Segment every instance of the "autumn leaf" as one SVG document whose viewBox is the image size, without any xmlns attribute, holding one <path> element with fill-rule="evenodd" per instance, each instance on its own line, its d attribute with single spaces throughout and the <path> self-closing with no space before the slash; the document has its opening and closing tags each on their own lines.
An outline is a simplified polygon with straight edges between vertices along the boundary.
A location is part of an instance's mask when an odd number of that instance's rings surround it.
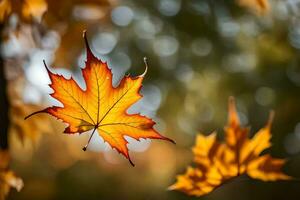
<svg viewBox="0 0 300 200">
<path fill-rule="evenodd" d="M 237 0 L 237 3 L 241 6 L 249 9 L 255 12 L 256 14 L 261 15 L 268 13 L 270 10 L 270 5 L 269 0 Z"/>
<path fill-rule="evenodd" d="M 44 115 L 40 115 L 39 117 L 33 118 L 24 123 L 24 118 L 30 113 L 43 108 L 41 105 L 29 103 L 24 102 L 23 97 L 25 82 L 24 78 L 21 74 L 18 78 L 14 77 L 10 78 L 7 87 L 7 94 L 9 98 L 9 103 L 10 107 L 9 112 L 9 119 L 10 123 L 9 130 L 9 135 L 16 135 L 19 140 L 24 147 L 27 143 L 31 145 L 36 145 L 44 132 L 49 134 L 53 132 L 53 127 L 51 123 L 52 121 Z M 42 121 L 44 123 L 39 123 Z"/>
<path fill-rule="evenodd" d="M 5 198 L 8 194 L 11 188 L 15 188 L 18 192 L 19 191 L 23 188 L 23 183 L 22 179 L 17 177 L 14 173 L 15 172 L 11 171 L 8 167 L 9 163 L 9 155 L 7 151 L 0 150 L 0 200 L 4 200 Z"/>
<path fill-rule="evenodd" d="M 51 121 L 44 116 L 40 116 L 40 117 L 29 120 L 27 123 L 24 123 L 24 117 L 29 113 L 41 108 L 41 106 L 39 106 L 32 104 L 24 104 L 23 102 L 19 101 L 11 101 L 10 116 L 11 124 L 10 129 L 10 133 L 16 134 L 22 143 L 25 144 L 27 140 L 32 144 L 36 144 L 39 140 L 41 136 L 41 133 L 50 133 L 52 130 Z M 40 122 L 43 121 L 43 123 Z"/>
<path fill-rule="evenodd" d="M 196 146 L 193 148 L 195 167 L 188 167 L 188 168 L 185 174 L 177 176 L 177 182 L 168 188 L 171 190 L 178 190 L 184 192 L 189 195 L 201 196 L 209 193 L 224 183 L 233 178 L 243 174 L 246 174 L 252 178 L 259 179 L 264 181 L 287 180 L 291 178 L 280 171 L 286 160 L 274 158 L 267 154 L 261 155 L 263 151 L 271 146 L 271 134 L 270 130 L 273 117 L 273 112 L 271 112 L 268 123 L 261 129 L 250 139 L 248 138 L 249 129 L 241 126 L 235 105 L 234 99 L 230 97 L 229 104 L 229 112 L 228 123 L 224 130 L 225 130 L 225 142 L 223 143 L 217 142 L 216 133 L 206 136 L 199 134 L 196 139 Z"/>
<path fill-rule="evenodd" d="M 12 7 L 11 9 L 11 4 L 10 0 L 2 0 L 0 3 L 0 22 L 3 22 L 6 17 L 11 13 Z"/>
<path fill-rule="evenodd" d="M 26 19 L 35 18 L 39 21 L 41 21 L 41 18 L 43 15 L 47 10 L 47 2 L 44 0 L 25 0 L 22 7 L 22 16 Z"/>
<path fill-rule="evenodd" d="M 103 62 L 94 56 L 89 47 L 85 32 L 84 37 L 87 49 L 87 59 L 85 68 L 81 70 L 85 81 L 86 89 L 82 89 L 74 80 L 73 78 L 67 79 L 60 75 L 55 74 L 50 71 L 45 64 L 47 71 L 52 82 L 49 86 L 55 91 L 50 95 L 59 101 L 64 105 L 63 107 L 53 106 L 29 115 L 27 118 L 38 113 L 48 113 L 70 125 L 63 132 L 69 134 L 81 133 L 93 130 L 87 145 L 84 148 L 85 151 L 95 131 L 113 148 L 123 155 L 133 164 L 129 156 L 127 145 L 127 141 L 123 136 L 128 136 L 137 140 L 141 138 L 161 139 L 173 142 L 172 140 L 161 135 L 153 128 L 155 122 L 151 119 L 139 114 L 129 114 L 125 111 L 142 97 L 140 93 L 142 82 L 147 70 L 147 64 L 145 72 L 141 75 L 136 77 L 125 76 L 116 88 L 112 84 L 112 75 L 111 71 L 108 67 L 107 63 Z"/>
<path fill-rule="evenodd" d="M 44 0 L 1 0 L 0 3 L 0 22 L 2 22 L 8 18 L 12 13 L 17 13 L 21 19 L 22 18 L 25 21 L 30 21 L 34 19 L 35 20 L 41 21 L 42 15 L 46 12 L 47 8 L 47 2 Z"/>
</svg>

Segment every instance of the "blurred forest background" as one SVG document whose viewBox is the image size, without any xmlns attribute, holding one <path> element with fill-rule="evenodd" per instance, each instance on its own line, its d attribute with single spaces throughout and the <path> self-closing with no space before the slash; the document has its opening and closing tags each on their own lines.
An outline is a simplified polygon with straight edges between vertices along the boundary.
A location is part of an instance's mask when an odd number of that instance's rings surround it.
<svg viewBox="0 0 300 200">
<path fill-rule="evenodd" d="M 0 97 L 1 101 L 0 146 L 2 150 L 10 149 L 10 167 L 24 182 L 24 187 L 19 193 L 13 188 L 7 198 L 12 200 L 25 199 L 90 199 L 157 199 L 161 200 L 196 199 L 175 191 L 167 191 L 167 187 L 174 183 L 176 174 L 182 173 L 192 160 L 191 148 L 197 133 L 209 134 L 217 129 L 219 138 L 223 138 L 223 128 L 227 119 L 227 101 L 229 96 L 235 96 L 239 113 L 243 124 L 251 126 L 252 134 L 266 123 L 269 111 L 273 109 L 276 113 L 273 129 L 272 147 L 266 151 L 276 157 L 289 158 L 284 171 L 295 178 L 300 176 L 300 0 L 271 0 L 267 1 L 245 0 L 152 0 L 68 0 L 1 0 L 0 5 L 1 50 Z M 55 102 L 49 95 L 51 89 L 47 86 L 50 82 L 42 62 L 44 58 L 53 71 L 61 73 L 68 77 L 72 74 L 79 83 L 83 83 L 79 67 L 84 67 L 85 51 L 82 30 L 86 30 L 92 50 L 96 56 L 107 62 L 112 69 L 115 85 L 124 74 L 138 75 L 144 71 L 143 56 L 148 58 L 149 69 L 144 82 L 142 91 L 144 98 L 132 107 L 131 113 L 138 109 L 143 114 L 153 118 L 157 122 L 156 129 L 176 141 L 176 145 L 156 140 L 130 141 L 129 147 L 131 156 L 137 166 L 133 167 L 126 160 L 112 149 L 98 136 L 94 136 L 88 151 L 83 152 L 82 148 L 87 142 L 88 134 L 72 136 L 63 134 L 64 124 L 47 115 L 38 115 L 24 121 L 25 116 Z M 300 183 L 298 179 L 290 181 L 264 182 L 242 176 L 199 199 L 213 200 L 248 199 L 300 199 Z"/>
</svg>

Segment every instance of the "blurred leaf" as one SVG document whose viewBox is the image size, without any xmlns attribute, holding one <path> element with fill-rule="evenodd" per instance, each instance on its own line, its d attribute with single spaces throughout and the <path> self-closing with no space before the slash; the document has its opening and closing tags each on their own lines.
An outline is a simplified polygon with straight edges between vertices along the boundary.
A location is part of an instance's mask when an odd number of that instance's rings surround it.
<svg viewBox="0 0 300 200">
<path fill-rule="evenodd" d="M 9 164 L 9 155 L 7 151 L 0 151 L 0 200 L 4 200 L 9 192 L 11 188 L 15 188 L 18 192 L 19 191 L 23 188 L 23 183 L 22 179 L 16 176 L 13 171 L 9 170 L 8 166 Z"/>
<path fill-rule="evenodd" d="M 263 151 L 271 146 L 270 140 L 271 136 L 270 130 L 273 116 L 271 113 L 269 121 L 266 126 L 258 131 L 251 140 L 248 137 L 249 128 L 241 127 L 235 106 L 234 98 L 230 98 L 229 103 L 229 117 L 227 126 L 225 128 L 225 143 L 218 143 L 216 136 L 216 132 L 208 136 L 198 135 L 196 141 L 196 145 L 193 149 L 194 155 L 195 168 L 189 167 L 184 175 L 179 175 L 177 178 L 177 182 L 170 187 L 171 190 L 178 190 L 190 195 L 200 196 L 209 193 L 222 184 L 230 179 L 243 174 L 247 174 L 253 178 L 265 181 L 286 180 L 292 178 L 280 172 L 285 161 L 282 159 L 276 159 L 267 154 L 261 155 Z"/>
<path fill-rule="evenodd" d="M 26 19 L 28 20 L 29 19 L 32 17 L 37 19 L 39 22 L 41 19 L 42 15 L 46 12 L 47 8 L 47 2 L 44 0 L 25 0 L 23 4 L 22 11 L 22 16 Z"/>
<path fill-rule="evenodd" d="M 2 22 L 8 18 L 11 14 L 16 13 L 21 18 L 25 21 L 29 21 L 34 20 L 40 21 L 42 17 L 42 15 L 46 12 L 47 8 L 47 4 L 45 0 L 23 0 L 25 1 L 17 0 L 2 0 L 0 3 L 0 21 Z"/>
<path fill-rule="evenodd" d="M 50 133 L 54 131 L 52 127 L 51 122 L 46 116 L 40 116 L 36 118 L 31 119 L 26 122 L 25 123 L 24 119 L 30 112 L 34 112 L 36 110 L 41 109 L 41 106 L 34 104 L 24 102 L 22 96 L 23 98 L 24 87 L 25 83 L 21 73 L 16 73 L 20 76 L 17 79 L 16 76 L 13 80 L 9 82 L 8 88 L 8 92 L 10 103 L 10 127 L 9 134 L 16 134 L 24 146 L 27 141 L 31 145 L 37 143 L 40 137 L 43 133 Z"/>
<path fill-rule="evenodd" d="M 0 3 L 0 21 L 3 22 L 7 16 L 11 13 L 12 7 L 11 9 L 11 4 L 10 0 L 2 0 Z"/>
<path fill-rule="evenodd" d="M 17 134 L 21 141 L 24 142 L 29 139 L 34 145 L 37 142 L 40 137 L 42 133 L 50 133 L 52 128 L 51 125 L 50 120 L 43 116 L 39 116 L 39 117 L 28 120 L 28 122 L 24 123 L 24 118 L 26 114 L 34 111 L 41 108 L 42 107 L 32 104 L 26 104 L 20 102 L 20 101 L 18 102 L 14 102 L 12 106 L 11 107 L 11 123 L 12 123 L 10 131 Z M 43 123 L 40 122 L 42 121 Z"/>
<path fill-rule="evenodd" d="M 260 15 L 268 13 L 270 11 L 270 7 L 269 0 L 237 0 L 239 5 L 244 7 L 248 8 L 253 11 L 257 14 Z"/>
</svg>

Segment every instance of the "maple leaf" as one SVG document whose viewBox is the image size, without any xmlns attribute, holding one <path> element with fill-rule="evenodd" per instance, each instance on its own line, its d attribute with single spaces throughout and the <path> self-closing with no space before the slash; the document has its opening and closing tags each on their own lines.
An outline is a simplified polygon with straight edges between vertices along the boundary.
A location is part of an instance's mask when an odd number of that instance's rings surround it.
<svg viewBox="0 0 300 200">
<path fill-rule="evenodd" d="M 0 200 L 4 200 L 5 198 L 8 194 L 11 188 L 15 188 L 18 192 L 19 191 L 24 187 L 22 186 L 24 185 L 22 179 L 17 177 L 13 171 L 9 170 L 8 166 L 9 164 L 9 155 L 7 151 L 0 150 Z"/>
<path fill-rule="evenodd" d="M 142 82 L 147 70 L 147 62 L 145 71 L 142 75 L 135 77 L 126 76 L 122 79 L 117 87 L 113 87 L 112 82 L 112 74 L 106 62 L 103 62 L 94 56 L 89 45 L 84 31 L 84 36 L 87 52 L 86 66 L 82 71 L 86 86 L 86 90 L 84 90 L 75 82 L 73 78 L 67 79 L 60 75 L 55 74 L 50 71 L 44 62 L 51 81 L 50 87 L 55 91 L 50 95 L 59 101 L 64 105 L 63 107 L 53 106 L 34 113 L 25 118 L 25 119 L 35 114 L 44 112 L 52 115 L 70 125 L 63 132 L 68 134 L 81 133 L 93 130 L 87 145 L 82 149 L 86 149 L 94 133 L 97 129 L 99 135 L 113 148 L 123 155 L 133 164 L 129 156 L 127 145 L 127 141 L 123 136 L 128 136 L 137 140 L 141 138 L 160 139 L 166 140 L 173 142 L 172 140 L 159 134 L 153 127 L 156 123 L 151 119 L 139 114 L 129 114 L 126 112 L 129 107 L 140 99 L 142 96 L 139 92 L 141 88 Z"/>
<path fill-rule="evenodd" d="M 248 8 L 256 13 L 256 14 L 261 15 L 266 14 L 270 9 L 270 5 L 269 0 L 237 0 L 237 3 L 241 6 Z"/>
<path fill-rule="evenodd" d="M 217 142 L 216 133 L 206 136 L 199 134 L 196 139 L 196 144 L 193 150 L 196 167 L 188 167 L 188 168 L 185 174 L 177 176 L 177 182 L 168 188 L 171 190 L 178 190 L 184 192 L 189 195 L 200 196 L 207 194 L 229 180 L 242 174 L 246 174 L 253 178 L 265 181 L 286 180 L 291 178 L 280 171 L 285 162 L 284 159 L 273 158 L 267 154 L 261 155 L 262 151 L 270 147 L 271 132 L 270 132 L 273 116 L 273 112 L 271 112 L 268 123 L 261 129 L 250 139 L 248 138 L 249 129 L 247 128 L 241 127 L 238 115 L 236 109 L 234 99 L 230 97 L 229 102 L 229 112 L 228 123 L 224 130 L 225 130 L 225 142 L 223 143 Z"/>
</svg>

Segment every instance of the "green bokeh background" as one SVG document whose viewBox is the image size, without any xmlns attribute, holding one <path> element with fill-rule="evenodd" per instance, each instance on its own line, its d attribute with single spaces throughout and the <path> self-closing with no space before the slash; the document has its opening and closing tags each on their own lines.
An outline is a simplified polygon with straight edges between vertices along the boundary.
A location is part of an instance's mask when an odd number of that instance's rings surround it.
<svg viewBox="0 0 300 200">
<path fill-rule="evenodd" d="M 138 153 L 130 152 L 137 167 L 132 167 L 115 152 L 115 156 L 121 161 L 117 164 L 107 162 L 102 153 L 85 153 L 93 155 L 93 159 L 78 159 L 63 169 L 55 167 L 55 159 L 48 159 L 50 154 L 62 154 L 61 150 L 49 147 L 56 142 L 56 134 L 42 136 L 41 142 L 34 150 L 29 160 L 13 159 L 12 168 L 24 179 L 25 187 L 20 193 L 13 191 L 8 198 L 13 200 L 26 199 L 86 199 L 90 200 L 113 199 L 173 200 L 178 199 L 230 200 L 235 199 L 247 200 L 258 199 L 264 200 L 285 199 L 293 200 L 300 199 L 300 183 L 297 177 L 300 177 L 300 87 L 300 14 L 299 2 L 270 0 L 272 7 L 270 12 L 262 16 L 254 14 L 247 9 L 238 6 L 235 1 L 191 0 L 127 0 L 116 3 L 108 14 L 108 19 L 105 24 L 97 23 L 87 29 L 92 49 L 97 56 L 107 61 L 114 71 L 130 58 L 129 73 L 135 75 L 142 73 L 144 68 L 143 57 L 148 57 L 149 69 L 143 85 L 155 93 L 149 93 L 147 106 L 153 106 L 152 102 L 158 102 L 157 109 L 148 112 L 158 123 L 157 129 L 176 141 L 176 146 L 162 141 L 152 141 L 151 146 L 144 152 Z M 186 167 L 192 163 L 192 153 L 190 149 L 194 144 L 194 140 L 197 133 L 209 134 L 216 130 L 220 141 L 223 137 L 223 128 L 226 123 L 227 113 L 228 96 L 235 96 L 242 123 L 246 126 L 250 126 L 252 135 L 267 122 L 269 111 L 274 110 L 276 114 L 272 129 L 272 147 L 265 151 L 275 157 L 288 158 L 284 171 L 296 179 L 289 181 L 263 182 L 243 176 L 234 179 L 206 196 L 194 198 L 175 191 L 167 191 L 167 187 L 175 182 L 176 175 L 184 172 Z M 116 45 L 105 55 L 101 54 L 101 47 L 94 40 L 103 32 L 111 34 L 117 38 Z M 112 18 L 115 9 L 126 6 L 124 19 L 133 13 L 132 18 L 127 25 L 120 25 L 120 17 Z M 73 58 L 72 71 L 77 74 L 83 62 Z M 84 52 L 83 41 L 75 41 L 74 48 Z M 126 59 L 118 56 L 120 52 L 127 55 Z M 57 140 L 70 139 L 65 136 L 59 136 Z M 57 67 L 67 67 L 56 63 L 51 63 Z M 69 23 L 78 23 L 70 17 Z M 65 45 L 63 39 L 60 45 Z M 55 120 L 54 124 L 61 123 Z"/>
</svg>

